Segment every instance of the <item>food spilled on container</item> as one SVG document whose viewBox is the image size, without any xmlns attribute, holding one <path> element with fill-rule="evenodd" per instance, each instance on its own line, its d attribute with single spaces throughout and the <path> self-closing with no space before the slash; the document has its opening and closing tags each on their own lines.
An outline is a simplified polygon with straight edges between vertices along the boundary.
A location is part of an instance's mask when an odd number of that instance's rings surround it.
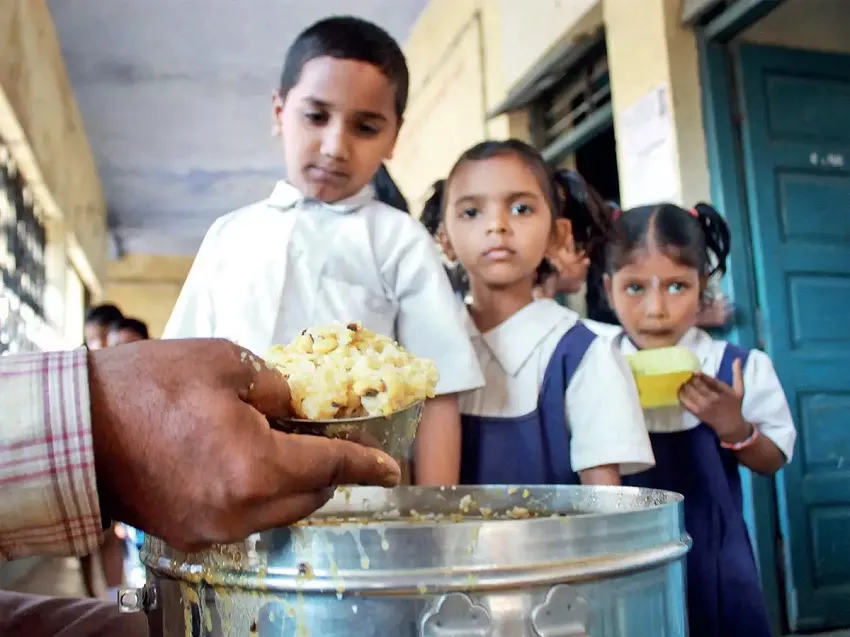
<svg viewBox="0 0 850 637">
<path fill-rule="evenodd" d="M 292 410 L 298 418 L 310 421 L 382 416 L 386 417 L 433 397 L 439 377 L 436 366 L 432 361 L 414 356 L 390 338 L 367 329 L 359 323 L 322 325 L 305 330 L 289 344 L 273 346 L 265 358 L 289 380 Z"/>
<path fill-rule="evenodd" d="M 406 487 L 408 496 L 417 492 L 425 509 L 392 506 L 385 508 L 375 508 L 375 501 L 363 501 L 359 507 L 350 487 L 339 487 L 333 501 L 320 514 L 293 524 L 297 527 L 322 525 L 327 526 L 379 524 L 389 527 L 398 524 L 420 524 L 427 525 L 508 520 L 524 520 L 537 518 L 564 517 L 564 513 L 553 513 L 548 506 L 545 496 L 541 498 L 540 489 L 535 489 L 536 496 L 529 488 L 510 485 L 472 487 L 435 487 L 430 495 L 426 495 L 427 487 Z"/>
</svg>

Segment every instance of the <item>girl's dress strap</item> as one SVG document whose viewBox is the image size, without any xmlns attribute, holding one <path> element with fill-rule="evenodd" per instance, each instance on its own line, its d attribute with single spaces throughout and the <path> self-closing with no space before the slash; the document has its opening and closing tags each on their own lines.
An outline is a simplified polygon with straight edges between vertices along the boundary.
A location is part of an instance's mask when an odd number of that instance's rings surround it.
<svg viewBox="0 0 850 637">
<path fill-rule="evenodd" d="M 544 441 L 544 448 L 549 452 L 547 481 L 551 484 L 578 484 L 578 478 L 571 468 L 570 438 L 569 427 L 566 417 L 566 392 L 572 378 L 592 343 L 596 338 L 596 334 L 583 323 L 579 321 L 564 334 L 552 354 L 545 373 L 539 397 L 538 410 L 540 415 L 541 431 Z"/>
<path fill-rule="evenodd" d="M 733 496 L 732 503 L 743 517 L 743 497 L 742 484 L 738 462 L 734 452 L 721 448 L 720 453 L 725 473 Z M 733 364 L 736 359 L 741 359 L 742 371 L 748 359 L 749 351 L 731 343 L 727 343 L 725 347 L 716 378 L 730 386 L 733 386 Z"/>
<path fill-rule="evenodd" d="M 742 368 L 746 365 L 749 353 L 750 352 L 734 344 L 727 342 L 725 347 L 716 378 L 731 386 L 733 382 L 733 364 L 736 359 L 741 359 Z"/>
<path fill-rule="evenodd" d="M 536 409 L 527 414 L 513 417 L 485 416 L 462 414 L 462 439 L 461 484 L 577 484 L 579 479 L 571 467 L 571 448 L 565 401 L 567 386 L 596 335 L 582 323 L 576 323 L 560 339 L 547 365 L 539 395 Z"/>
</svg>

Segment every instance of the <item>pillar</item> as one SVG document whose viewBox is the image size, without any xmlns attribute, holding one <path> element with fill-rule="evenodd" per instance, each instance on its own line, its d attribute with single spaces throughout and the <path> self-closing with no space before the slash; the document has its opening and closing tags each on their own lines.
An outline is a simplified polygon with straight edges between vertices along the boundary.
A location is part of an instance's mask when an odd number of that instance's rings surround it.
<svg viewBox="0 0 850 637">
<path fill-rule="evenodd" d="M 694 32 L 682 26 L 680 21 L 682 0 L 605 0 L 603 5 L 621 188 L 621 204 L 624 208 L 652 201 L 654 196 L 689 207 L 697 202 L 710 200 L 710 187 L 702 113 L 698 51 Z M 669 153 L 657 152 L 643 162 L 635 158 L 642 157 L 641 146 L 651 145 L 650 141 L 637 139 L 631 111 L 658 87 L 666 88 L 666 106 L 671 117 Z M 650 118 L 646 118 L 646 135 L 652 135 Z"/>
</svg>

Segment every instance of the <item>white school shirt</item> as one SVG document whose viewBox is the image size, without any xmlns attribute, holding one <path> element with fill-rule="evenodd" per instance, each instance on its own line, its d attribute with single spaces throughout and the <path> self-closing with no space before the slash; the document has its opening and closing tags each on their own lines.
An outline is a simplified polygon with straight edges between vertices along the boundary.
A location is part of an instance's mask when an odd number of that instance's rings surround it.
<svg viewBox="0 0 850 637">
<path fill-rule="evenodd" d="M 270 198 L 219 218 L 206 234 L 165 330 L 165 338 L 225 337 L 262 357 L 271 345 L 288 343 L 305 328 L 326 323 L 360 321 L 369 329 L 393 337 L 412 353 L 435 361 L 440 375 L 437 394 L 448 394 L 480 387 L 483 379 L 463 323 L 457 315 L 455 298 L 433 241 L 421 224 L 405 213 L 375 200 L 370 185 L 351 198 L 330 205 L 305 199 L 299 190 L 286 182 L 278 182 Z"/>
<path fill-rule="evenodd" d="M 787 400 L 770 358 L 762 351 L 751 349 L 743 369 L 744 395 L 741 411 L 744 419 L 758 429 L 759 433 L 770 439 L 782 451 L 788 462 L 792 459 L 796 437 L 796 430 Z M 700 361 L 702 373 L 716 377 L 727 345 L 726 340 L 715 340 L 704 330 L 691 327 L 677 344 L 692 351 Z M 657 433 L 681 431 L 699 426 L 699 419 L 681 406 L 647 409 L 644 413 L 648 430 Z M 621 327 L 611 326 L 589 325 L 598 334 L 607 334 L 618 347 L 624 356 L 638 351 Z"/>
<path fill-rule="evenodd" d="M 626 363 L 609 339 L 597 337 L 589 347 L 571 379 L 565 398 L 565 409 L 571 437 L 571 463 L 573 471 L 578 472 L 589 468 L 612 464 L 619 465 L 621 476 L 637 473 L 652 467 L 655 463 L 633 377 Z M 464 307 L 463 315 L 485 379 L 484 387 L 460 395 L 461 414 L 517 418 L 536 410 L 543 379 L 553 353 L 564 334 L 579 321 L 579 315 L 550 299 L 539 299 L 526 306 L 497 327 L 484 333 L 479 332 Z"/>
</svg>

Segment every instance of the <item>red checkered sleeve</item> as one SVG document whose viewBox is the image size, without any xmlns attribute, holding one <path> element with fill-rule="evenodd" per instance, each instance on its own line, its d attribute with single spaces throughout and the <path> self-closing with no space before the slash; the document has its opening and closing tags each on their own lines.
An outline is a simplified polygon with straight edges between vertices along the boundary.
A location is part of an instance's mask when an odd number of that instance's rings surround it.
<svg viewBox="0 0 850 637">
<path fill-rule="evenodd" d="M 96 548 L 102 536 L 101 520 L 95 476 L 86 350 L 0 356 L 0 561 L 41 554 L 84 555 Z"/>
</svg>

